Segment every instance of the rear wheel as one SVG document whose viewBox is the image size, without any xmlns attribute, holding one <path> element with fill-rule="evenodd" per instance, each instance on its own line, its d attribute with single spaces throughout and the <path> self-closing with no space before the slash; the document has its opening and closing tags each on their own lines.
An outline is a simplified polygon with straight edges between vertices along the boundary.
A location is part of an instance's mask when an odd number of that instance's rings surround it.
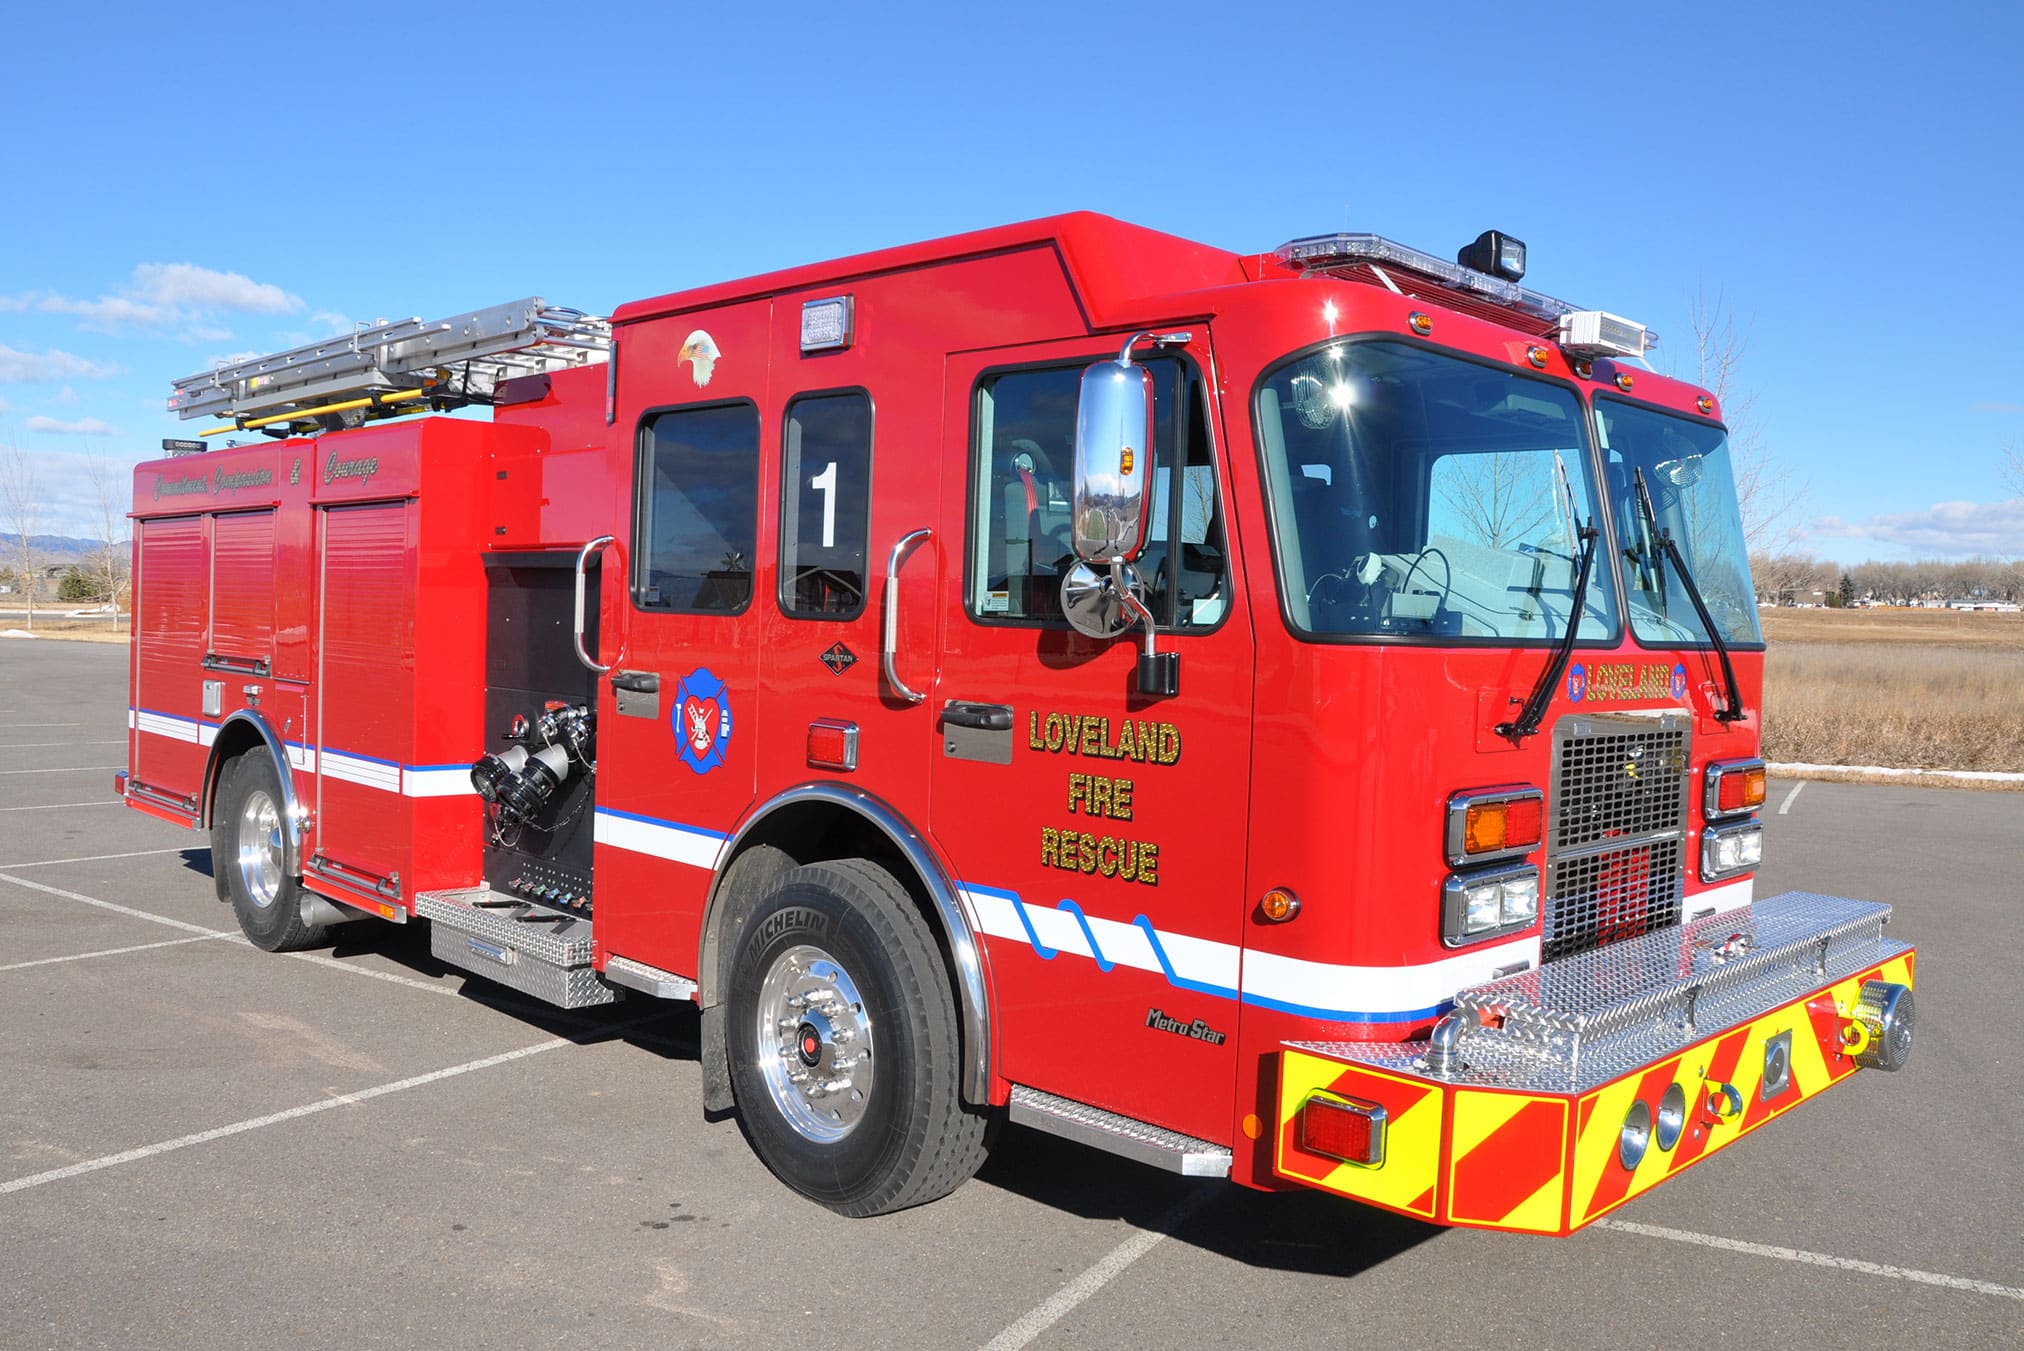
<svg viewBox="0 0 2024 1351">
<path fill-rule="evenodd" d="M 795 1190 L 846 1216 L 879 1215 L 937 1199 L 971 1176 L 985 1159 L 987 1116 L 966 1110 L 960 1099 L 958 1021 L 946 969 L 927 924 L 895 878 L 867 860 L 849 859 L 794 868 L 774 880 L 744 927 L 730 973 L 727 1032 L 731 1079 L 741 1121 L 755 1150 L 772 1171 Z"/>
<path fill-rule="evenodd" d="M 236 757 L 223 771 L 213 811 L 212 868 L 220 874 L 243 932 L 253 944 L 267 951 L 291 951 L 318 946 L 327 940 L 328 926 L 306 922 L 302 916 L 304 894 L 292 870 L 283 818 L 285 800 L 273 761 L 258 750 Z"/>
</svg>

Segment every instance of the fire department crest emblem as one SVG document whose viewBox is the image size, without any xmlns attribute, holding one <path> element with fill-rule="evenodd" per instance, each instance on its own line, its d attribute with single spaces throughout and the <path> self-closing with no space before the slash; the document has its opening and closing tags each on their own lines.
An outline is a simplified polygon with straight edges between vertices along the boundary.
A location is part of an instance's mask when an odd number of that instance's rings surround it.
<svg viewBox="0 0 2024 1351">
<path fill-rule="evenodd" d="M 1670 680 L 1670 689 L 1671 697 L 1676 701 L 1684 699 L 1687 689 L 1687 673 L 1684 664 L 1676 664 L 1672 670 Z"/>
<path fill-rule="evenodd" d="M 671 714 L 671 721 L 681 758 L 696 774 L 705 774 L 723 762 L 732 733 L 732 715 L 726 687 L 708 668 L 698 668 L 678 682 Z"/>
<path fill-rule="evenodd" d="M 1567 696 L 1570 702 L 1582 702 L 1586 696 L 1588 685 L 1588 677 L 1585 665 L 1576 662 L 1569 668 L 1566 679 Z"/>
</svg>

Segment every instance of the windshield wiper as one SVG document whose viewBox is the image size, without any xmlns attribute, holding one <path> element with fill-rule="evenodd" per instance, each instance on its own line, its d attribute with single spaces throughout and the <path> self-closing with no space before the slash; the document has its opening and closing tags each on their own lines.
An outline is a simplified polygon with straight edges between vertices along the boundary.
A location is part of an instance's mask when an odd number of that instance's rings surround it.
<svg viewBox="0 0 2024 1351">
<path fill-rule="evenodd" d="M 1537 733 L 1546 709 L 1572 655 L 1585 607 L 1585 598 L 1599 535 L 1592 518 L 1578 533 L 1581 550 L 1576 581 L 1572 592 L 1568 623 L 1551 661 L 1527 699 L 1517 719 L 1497 725 L 1496 733 L 1522 745 L 1523 738 Z"/>
<path fill-rule="evenodd" d="M 1746 714 L 1727 644 L 1709 612 L 1699 588 L 1669 530 L 1659 526 L 1642 468 L 1634 469 L 1635 489 L 1640 510 L 1646 522 L 1648 535 L 1656 534 L 1659 543 L 1658 570 L 1662 589 L 1664 562 L 1670 559 L 1720 661 L 1726 684 L 1726 707 L 1714 711 L 1712 715 L 1718 722 L 1726 723 L 1742 719 Z"/>
</svg>

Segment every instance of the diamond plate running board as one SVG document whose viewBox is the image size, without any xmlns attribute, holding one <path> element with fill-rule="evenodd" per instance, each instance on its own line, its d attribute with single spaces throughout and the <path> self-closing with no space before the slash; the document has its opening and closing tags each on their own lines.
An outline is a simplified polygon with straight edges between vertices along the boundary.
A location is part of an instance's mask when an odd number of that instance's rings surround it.
<svg viewBox="0 0 2024 1351">
<path fill-rule="evenodd" d="M 1214 1143 L 1022 1085 L 1012 1087 L 1008 1116 L 1011 1121 L 1186 1176 L 1228 1177 L 1232 1162 L 1232 1151 Z"/>
</svg>

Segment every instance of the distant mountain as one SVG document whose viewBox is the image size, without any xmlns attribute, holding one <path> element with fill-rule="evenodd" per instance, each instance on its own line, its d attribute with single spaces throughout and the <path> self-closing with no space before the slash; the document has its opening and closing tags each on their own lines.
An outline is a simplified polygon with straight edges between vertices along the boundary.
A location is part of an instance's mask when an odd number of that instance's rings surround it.
<svg viewBox="0 0 2024 1351">
<path fill-rule="evenodd" d="M 84 557 L 98 551 L 101 547 L 98 541 L 86 538 L 39 534 L 28 537 L 30 546 L 38 558 L 50 562 L 60 562 L 67 559 Z M 9 552 L 19 548 L 19 535 L 11 532 L 0 532 L 0 564 L 4 564 L 10 556 Z"/>
</svg>

